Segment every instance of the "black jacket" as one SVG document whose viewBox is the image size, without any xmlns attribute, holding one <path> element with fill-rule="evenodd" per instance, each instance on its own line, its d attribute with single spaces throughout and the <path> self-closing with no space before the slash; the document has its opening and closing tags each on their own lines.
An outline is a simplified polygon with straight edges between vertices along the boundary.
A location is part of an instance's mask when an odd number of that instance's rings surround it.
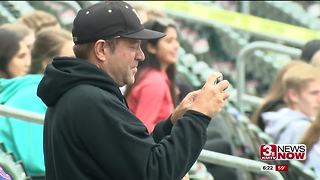
<svg viewBox="0 0 320 180">
<path fill-rule="evenodd" d="M 210 118 L 200 113 L 193 111 L 188 111 L 173 127 L 169 119 L 157 125 L 152 136 L 149 135 L 145 127 L 128 109 L 123 96 L 114 81 L 106 74 L 93 65 L 82 60 L 71 58 L 56 58 L 46 69 L 45 74 L 38 88 L 38 95 L 48 107 L 45 118 L 44 131 L 44 150 L 46 170 L 46 180 L 174 180 L 181 179 L 188 171 L 196 160 L 206 140 L 206 131 Z"/>
</svg>

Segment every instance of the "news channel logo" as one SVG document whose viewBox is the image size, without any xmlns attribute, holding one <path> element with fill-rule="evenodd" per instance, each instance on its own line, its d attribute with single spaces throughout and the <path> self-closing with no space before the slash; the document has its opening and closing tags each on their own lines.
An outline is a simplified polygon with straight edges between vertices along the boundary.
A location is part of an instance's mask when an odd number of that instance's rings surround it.
<svg viewBox="0 0 320 180">
<path fill-rule="evenodd" d="M 305 160 L 307 157 L 307 149 L 305 144 L 264 144 L 260 145 L 260 159 L 263 160 Z"/>
</svg>

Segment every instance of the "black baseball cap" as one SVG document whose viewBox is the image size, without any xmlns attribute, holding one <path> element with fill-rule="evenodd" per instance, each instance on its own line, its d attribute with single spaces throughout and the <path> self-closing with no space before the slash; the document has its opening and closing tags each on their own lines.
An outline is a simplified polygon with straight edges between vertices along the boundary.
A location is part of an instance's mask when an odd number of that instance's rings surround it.
<svg viewBox="0 0 320 180">
<path fill-rule="evenodd" d="M 80 10 L 77 14 L 74 20 L 72 32 L 74 44 L 93 42 L 99 39 L 118 38 L 122 37 L 143 40 L 156 39 L 164 37 L 166 35 L 163 33 L 147 29 L 145 29 L 137 14 L 136 10 L 132 6 L 125 2 L 121 1 L 104 1 L 85 8 Z"/>
</svg>

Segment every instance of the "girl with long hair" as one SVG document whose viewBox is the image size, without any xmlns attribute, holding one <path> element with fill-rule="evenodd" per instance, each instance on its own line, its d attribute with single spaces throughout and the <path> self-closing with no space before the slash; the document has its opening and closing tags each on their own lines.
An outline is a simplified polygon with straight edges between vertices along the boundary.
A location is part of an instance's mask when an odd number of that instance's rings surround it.
<svg viewBox="0 0 320 180">
<path fill-rule="evenodd" d="M 153 131 L 154 127 L 158 122 L 167 118 L 172 113 L 176 103 L 177 91 L 177 87 L 175 83 L 175 75 L 176 73 L 175 64 L 177 60 L 177 54 L 179 46 L 177 31 L 173 21 L 169 19 L 164 19 L 163 18 L 149 21 L 144 24 L 147 29 L 149 29 L 165 33 L 165 37 L 160 39 L 147 41 L 142 43 L 141 47 L 146 56 L 145 61 L 141 61 L 138 66 L 138 70 L 136 76 L 136 82 L 131 86 L 127 87 L 125 94 L 127 98 L 129 107 L 134 114 L 144 123 L 150 133 Z"/>
</svg>

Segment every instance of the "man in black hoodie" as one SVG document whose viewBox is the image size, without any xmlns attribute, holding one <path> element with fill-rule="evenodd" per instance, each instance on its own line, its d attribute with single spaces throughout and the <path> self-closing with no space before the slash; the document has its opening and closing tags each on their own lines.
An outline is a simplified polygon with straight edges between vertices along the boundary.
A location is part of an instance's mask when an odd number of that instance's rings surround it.
<svg viewBox="0 0 320 180">
<path fill-rule="evenodd" d="M 224 91 L 228 86 L 228 81 L 222 81 L 217 84 L 214 82 L 221 73 L 212 74 L 202 89 L 189 94 L 175 110 L 173 114 L 167 120 L 160 123 L 155 127 L 154 133 L 150 136 L 146 128 L 128 109 L 126 102 L 119 89 L 120 85 L 133 84 L 138 62 L 144 60 L 144 55 L 140 47 L 141 40 L 162 38 L 165 34 L 145 29 L 141 23 L 134 9 L 128 4 L 124 2 L 107 2 L 98 3 L 79 11 L 74 21 L 73 34 L 75 46 L 74 51 L 77 58 L 55 58 L 52 63 L 46 69 L 45 74 L 38 88 L 38 96 L 45 102 L 48 107 L 45 118 L 44 131 L 44 151 L 47 180 L 148 180 L 179 180 L 186 174 L 198 157 L 206 140 L 206 129 L 211 118 L 221 110 L 229 94 Z"/>
</svg>

